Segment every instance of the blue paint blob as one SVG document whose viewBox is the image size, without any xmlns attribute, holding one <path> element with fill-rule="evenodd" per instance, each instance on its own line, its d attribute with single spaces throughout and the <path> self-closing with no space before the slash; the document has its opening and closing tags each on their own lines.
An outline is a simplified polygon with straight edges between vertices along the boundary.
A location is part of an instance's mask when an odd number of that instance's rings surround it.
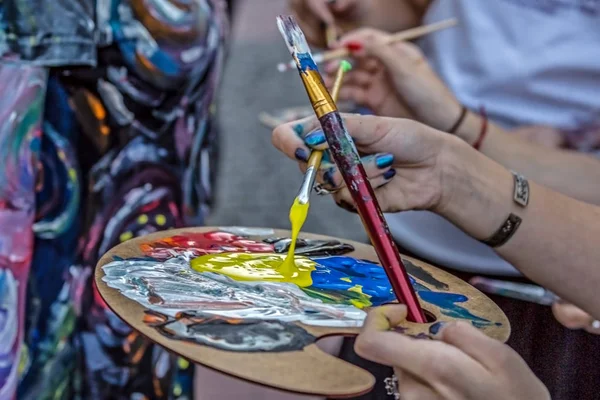
<svg viewBox="0 0 600 400">
<path fill-rule="evenodd" d="M 431 325 L 429 329 L 429 333 L 435 336 L 446 323 L 442 321 L 440 321 Z"/>
<path fill-rule="evenodd" d="M 319 289 L 339 291 L 347 291 L 351 288 L 361 286 L 362 293 L 370 297 L 371 303 L 375 306 L 391 302 L 396 299 L 384 270 L 380 265 L 362 260 L 358 260 L 350 257 L 336 256 L 338 257 L 312 258 L 317 263 L 316 270 L 311 275 L 313 282 L 311 289 Z"/>
<path fill-rule="evenodd" d="M 455 318 L 463 319 L 482 324 L 489 324 L 490 321 L 472 314 L 466 309 L 456 304 L 457 303 L 463 303 L 469 300 L 467 297 L 461 294 L 438 292 L 429 291 L 429 290 L 427 291 L 419 291 L 419 295 L 422 300 L 428 303 L 435 305 L 441 309 L 442 314 Z"/>
<path fill-rule="evenodd" d="M 297 57 L 300 63 L 300 67 L 302 71 L 312 70 L 317 71 L 318 71 L 318 69 L 311 55 L 307 53 L 297 53 Z"/>
<path fill-rule="evenodd" d="M 296 124 L 293 128 L 294 131 L 298 137 L 302 137 L 301 136 L 303 133 L 303 125 L 301 124 Z"/>
</svg>

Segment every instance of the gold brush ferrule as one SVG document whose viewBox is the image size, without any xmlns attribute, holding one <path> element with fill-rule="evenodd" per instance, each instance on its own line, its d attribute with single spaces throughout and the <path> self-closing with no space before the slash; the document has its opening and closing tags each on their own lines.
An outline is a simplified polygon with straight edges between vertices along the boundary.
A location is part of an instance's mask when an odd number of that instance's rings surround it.
<svg viewBox="0 0 600 400">
<path fill-rule="evenodd" d="M 318 118 L 335 111 L 337 111 L 337 107 L 331 96 L 325 87 L 319 72 L 312 70 L 306 70 L 300 74 L 313 108 Z"/>
</svg>

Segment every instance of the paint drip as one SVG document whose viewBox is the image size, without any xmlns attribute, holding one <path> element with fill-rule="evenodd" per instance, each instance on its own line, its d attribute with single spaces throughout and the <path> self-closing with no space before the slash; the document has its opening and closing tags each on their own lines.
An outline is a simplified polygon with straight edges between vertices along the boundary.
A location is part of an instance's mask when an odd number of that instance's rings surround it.
<svg viewBox="0 0 600 400">
<path fill-rule="evenodd" d="M 310 203 L 302 204 L 299 201 L 297 197 L 291 207 L 289 217 L 291 225 L 292 237 L 287 256 L 282 264 L 278 268 L 280 275 L 291 277 L 300 272 L 296 264 L 295 253 L 296 244 L 300 230 L 306 220 Z"/>
</svg>

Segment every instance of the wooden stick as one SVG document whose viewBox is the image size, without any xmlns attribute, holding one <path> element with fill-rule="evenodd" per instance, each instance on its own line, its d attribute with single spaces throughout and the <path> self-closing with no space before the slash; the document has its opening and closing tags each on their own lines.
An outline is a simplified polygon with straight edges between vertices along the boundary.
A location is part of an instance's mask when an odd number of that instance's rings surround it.
<svg viewBox="0 0 600 400">
<path fill-rule="evenodd" d="M 428 34 L 455 26 L 458 21 L 454 18 L 427 25 L 421 26 L 402 31 L 391 35 L 388 38 L 385 42 L 387 45 L 402 41 L 412 40 Z M 340 58 L 348 57 L 351 54 L 347 48 L 341 48 L 332 51 L 328 51 L 314 55 L 315 62 L 324 62 Z"/>
<path fill-rule="evenodd" d="M 428 34 L 455 26 L 458 22 L 456 18 L 452 18 L 431 24 L 417 27 L 409 29 L 390 35 L 386 41 L 386 44 L 392 44 L 397 42 L 415 39 Z M 350 56 L 350 51 L 346 48 L 341 48 L 335 50 L 327 51 L 313 55 L 313 59 L 315 63 L 321 63 Z M 290 69 L 295 69 L 296 67 L 295 61 L 293 61 L 286 63 L 279 63 L 277 67 L 280 72 L 284 72 Z"/>
</svg>

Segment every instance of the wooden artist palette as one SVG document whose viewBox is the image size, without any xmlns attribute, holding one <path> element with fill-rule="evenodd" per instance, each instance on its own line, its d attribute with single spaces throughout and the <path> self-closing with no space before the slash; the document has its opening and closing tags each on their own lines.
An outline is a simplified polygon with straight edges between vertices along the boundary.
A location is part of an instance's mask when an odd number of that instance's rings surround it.
<svg viewBox="0 0 600 400">
<path fill-rule="evenodd" d="M 273 238 L 289 238 L 289 231 L 262 229 L 220 228 L 204 227 L 165 231 L 130 240 L 115 247 L 102 257 L 97 266 L 95 276 L 99 292 L 110 308 L 127 323 L 154 342 L 196 363 L 240 379 L 289 392 L 337 398 L 353 397 L 370 391 L 376 381 L 370 373 L 320 350 L 315 343 L 319 338 L 334 335 L 357 335 L 365 312 L 353 306 L 371 302 L 375 305 L 393 301 L 391 289 L 372 247 L 364 244 L 311 234 L 301 235 L 302 239 L 313 240 L 303 248 L 307 251 L 332 253 L 345 252 L 337 256 L 310 256 L 305 261 L 317 265 L 312 272 L 312 285 L 303 290 L 290 283 L 240 282 L 215 273 L 199 273 L 191 269 L 189 260 L 207 253 L 226 256 L 239 252 L 272 254 L 282 252 L 281 243 Z M 448 273 L 409 257 L 403 257 L 424 310 L 437 321 L 467 320 L 491 337 L 505 342 L 510 334 L 509 321 L 496 304 L 472 286 Z M 419 324 L 404 322 L 397 330 L 412 336 L 427 338 L 433 323 Z M 304 251 L 301 245 L 296 253 Z"/>
</svg>

